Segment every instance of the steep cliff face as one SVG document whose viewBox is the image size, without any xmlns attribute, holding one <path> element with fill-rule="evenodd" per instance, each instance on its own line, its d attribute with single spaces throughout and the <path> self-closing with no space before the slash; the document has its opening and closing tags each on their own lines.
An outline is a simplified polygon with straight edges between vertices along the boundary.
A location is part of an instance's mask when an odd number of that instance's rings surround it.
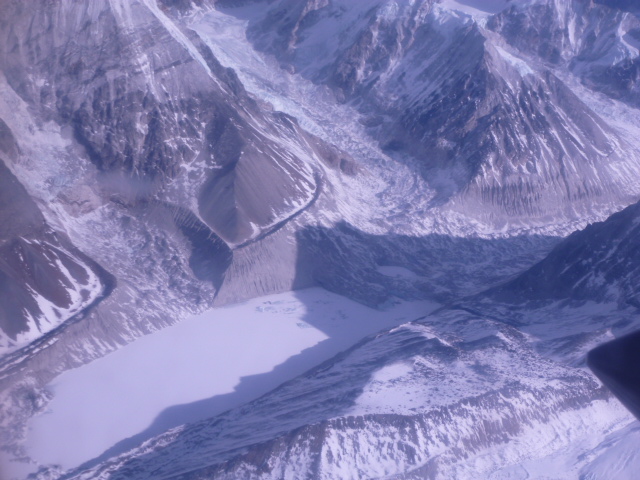
<svg viewBox="0 0 640 480">
<path fill-rule="evenodd" d="M 528 223 L 595 213 L 619 201 L 621 205 L 634 200 L 638 170 L 637 147 L 628 143 L 601 115 L 594 112 L 585 96 L 556 75 L 570 72 L 592 88 L 608 92 L 612 97 L 632 101 L 635 82 L 632 64 L 637 54 L 633 38 L 637 19 L 633 14 L 601 5 L 547 1 L 498 3 L 466 2 L 372 2 L 365 8 L 352 2 L 330 1 L 259 3 L 252 9 L 265 11 L 251 18 L 248 36 L 257 48 L 275 55 L 284 66 L 302 76 L 331 87 L 339 98 L 354 105 L 362 114 L 371 134 L 393 157 L 410 161 L 436 191 L 431 204 L 466 214 L 499 228 L 508 223 Z M 625 59 L 614 53 L 619 50 L 626 55 Z"/>
<path fill-rule="evenodd" d="M 640 307 L 639 289 L 640 281 L 640 253 L 637 247 L 637 240 L 640 233 L 640 204 L 635 204 L 609 217 L 606 221 L 590 225 L 586 228 L 571 235 L 559 245 L 542 261 L 531 268 L 511 282 L 499 287 L 494 293 L 496 298 L 506 299 L 515 292 L 519 301 L 572 299 L 577 301 L 616 302 L 623 306 L 630 305 Z"/>
<path fill-rule="evenodd" d="M 522 52 L 537 56 L 553 65 L 568 69 L 580 78 L 585 85 L 598 90 L 613 98 L 638 106 L 638 53 L 640 29 L 639 11 L 631 3 L 610 1 L 592 2 L 581 1 L 570 4 L 559 1 L 540 1 L 519 8 L 513 7 L 492 18 L 488 23 L 488 28 L 501 34 L 508 43 Z"/>
</svg>

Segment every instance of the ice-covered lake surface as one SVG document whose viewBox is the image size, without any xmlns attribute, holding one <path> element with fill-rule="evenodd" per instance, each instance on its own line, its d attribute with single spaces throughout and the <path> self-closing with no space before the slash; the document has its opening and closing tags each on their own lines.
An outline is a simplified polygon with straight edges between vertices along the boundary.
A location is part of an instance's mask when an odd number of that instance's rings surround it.
<svg viewBox="0 0 640 480">
<path fill-rule="evenodd" d="M 256 398 L 351 346 L 365 336 L 425 315 L 440 305 L 429 302 L 397 302 L 380 312 L 319 288 L 312 288 L 253 299 L 244 303 L 213 309 L 140 339 L 105 357 L 60 375 L 49 386 L 55 395 L 46 412 L 30 420 L 27 447 L 30 456 L 42 464 L 58 464 L 65 468 L 72 468 L 91 460 L 109 450 L 109 455 L 126 450 L 143 440 L 175 426 L 209 417 Z"/>
</svg>

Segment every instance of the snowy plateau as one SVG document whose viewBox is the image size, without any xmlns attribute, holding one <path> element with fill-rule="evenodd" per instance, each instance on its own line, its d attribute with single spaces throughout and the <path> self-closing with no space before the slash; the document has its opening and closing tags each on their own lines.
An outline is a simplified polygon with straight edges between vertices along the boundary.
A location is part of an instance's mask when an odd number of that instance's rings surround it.
<svg viewBox="0 0 640 480">
<path fill-rule="evenodd" d="M 0 1 L 0 480 L 213 479 L 217 480 L 636 479 L 640 466 L 640 423 L 586 364 L 589 351 L 640 329 L 640 5 L 630 0 L 62 0 Z"/>
</svg>

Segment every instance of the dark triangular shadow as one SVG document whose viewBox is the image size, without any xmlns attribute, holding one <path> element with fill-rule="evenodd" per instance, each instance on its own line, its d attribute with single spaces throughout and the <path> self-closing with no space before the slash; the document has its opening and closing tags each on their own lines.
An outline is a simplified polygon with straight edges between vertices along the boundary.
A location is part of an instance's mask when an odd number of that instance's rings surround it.
<svg viewBox="0 0 640 480">
<path fill-rule="evenodd" d="M 587 364 L 596 375 L 635 416 L 640 419 L 640 332 L 635 332 L 599 346 L 589 352 L 587 358 Z"/>
</svg>

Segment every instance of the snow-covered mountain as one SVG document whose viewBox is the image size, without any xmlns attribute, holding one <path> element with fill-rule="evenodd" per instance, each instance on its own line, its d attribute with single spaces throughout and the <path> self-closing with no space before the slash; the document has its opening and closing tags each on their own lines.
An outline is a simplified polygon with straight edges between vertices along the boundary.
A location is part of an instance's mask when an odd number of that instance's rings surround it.
<svg viewBox="0 0 640 480">
<path fill-rule="evenodd" d="M 585 91 L 572 84 L 577 79 L 615 98 L 633 100 L 633 64 L 638 54 L 634 38 L 639 19 L 627 11 L 588 2 L 539 1 L 531 2 L 493 2 L 443 1 L 406 2 L 386 1 L 367 2 L 317 1 L 284 1 L 255 3 L 246 9 L 252 13 L 248 34 L 255 47 L 275 55 L 285 67 L 312 81 L 330 86 L 339 98 L 359 108 L 370 135 L 397 158 L 410 157 L 413 165 L 435 190 L 432 203 L 449 203 L 448 208 L 480 219 L 498 228 L 509 222 L 548 222 L 550 218 L 592 214 L 619 199 L 633 199 L 638 172 L 637 147 L 626 134 L 621 136 L 607 112 L 595 112 Z M 254 14 L 263 5 L 264 14 Z"/>
<path fill-rule="evenodd" d="M 532 2 L 520 12 L 513 8 L 492 18 L 488 25 L 490 29 L 501 34 L 509 44 L 521 51 L 538 56 L 550 64 L 569 68 L 585 85 L 603 92 L 610 97 L 638 106 L 638 55 L 640 27 L 637 16 L 638 10 L 634 2 L 604 0 L 593 2 L 580 1 L 569 4 L 560 1 Z"/>
<path fill-rule="evenodd" d="M 636 244 L 640 191 L 640 148 L 638 99 L 639 13 L 633 2 L 576 0 L 373 0 L 107 0 L 42 2 L 0 2 L 0 432 L 0 477 L 5 456 L 26 460 L 36 478 L 494 478 L 527 478 L 554 472 L 560 477 L 602 478 L 602 471 L 631 479 L 637 454 L 620 463 L 639 433 L 630 416 L 584 366 L 588 349 L 637 327 L 639 267 Z M 83 365 L 198 312 L 270 294 L 319 286 L 390 315 L 399 301 L 431 300 L 445 306 L 422 318 L 390 320 L 396 326 L 366 339 L 261 397 L 204 420 L 124 445 L 67 472 L 30 457 L 28 419 L 45 411 L 56 391 L 51 382 L 64 371 Z M 306 320 L 298 326 L 324 328 L 326 336 L 339 336 L 341 325 Z"/>
<path fill-rule="evenodd" d="M 19 14 L 9 11 L 4 18 L 11 18 L 4 44 L 3 71 L 9 86 L 29 105 L 37 108 L 41 117 L 65 128 L 90 162 L 105 176 L 106 194 L 119 196 L 124 203 L 147 199 L 171 183 L 182 183 L 185 191 L 175 193 L 176 201 L 189 202 L 216 233 L 233 245 L 248 240 L 307 205 L 318 187 L 309 158 L 316 154 L 307 144 L 295 145 L 295 125 L 276 114 L 266 114 L 248 97 L 232 72 L 223 68 L 198 40 L 181 31 L 154 2 L 109 2 L 80 6 L 72 2 L 62 2 Z M 29 25 L 42 25 L 44 34 L 34 35 Z M 286 137 L 293 137 L 293 146 L 285 143 Z"/>
</svg>

